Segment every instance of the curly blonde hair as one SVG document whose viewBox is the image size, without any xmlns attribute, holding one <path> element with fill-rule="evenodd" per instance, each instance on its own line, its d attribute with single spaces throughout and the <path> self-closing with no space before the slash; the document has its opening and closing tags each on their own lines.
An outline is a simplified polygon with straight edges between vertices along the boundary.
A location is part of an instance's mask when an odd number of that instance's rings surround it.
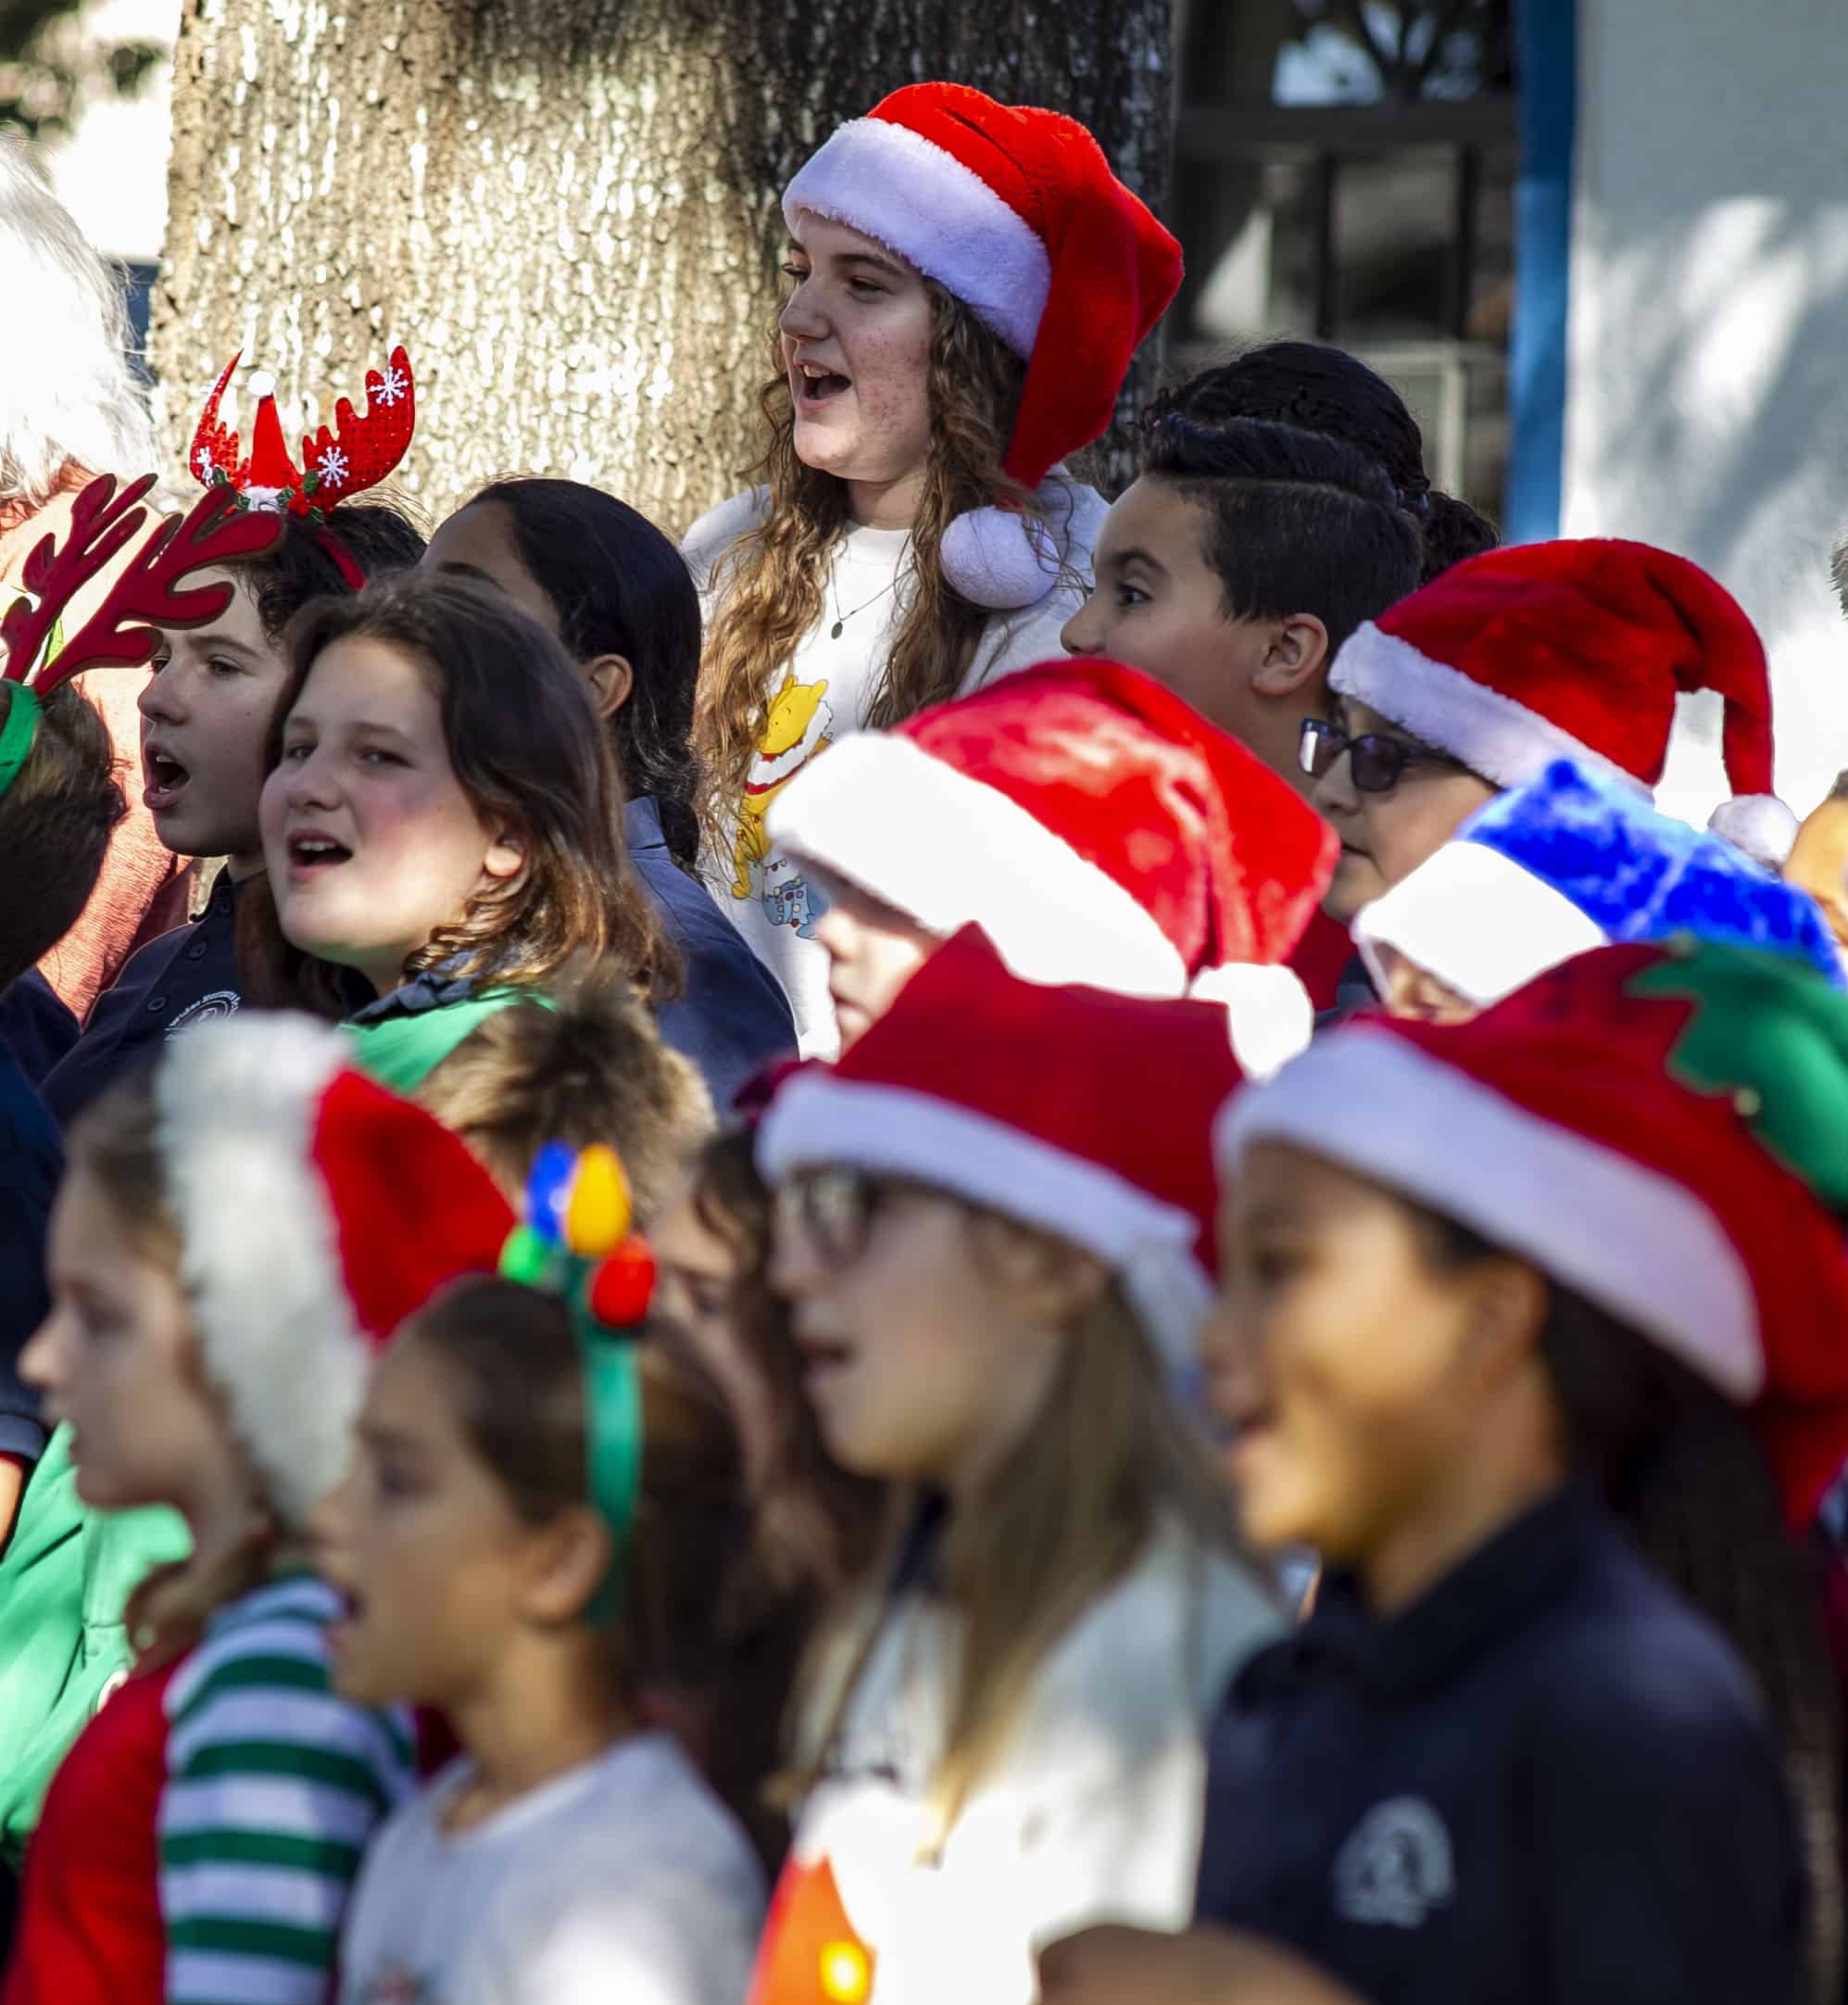
<svg viewBox="0 0 1848 2005">
<path fill-rule="evenodd" d="M 707 768 L 702 818 L 716 835 L 740 797 L 766 721 L 769 702 L 800 642 L 824 614 L 823 592 L 832 551 L 849 523 L 847 483 L 800 461 L 794 447 L 794 411 L 777 330 L 772 331 L 776 371 L 759 397 L 770 441 L 754 476 L 770 487 L 765 517 L 727 551 L 718 576 L 722 604 L 705 647 L 694 740 Z M 955 693 L 971 665 L 990 612 L 954 590 L 937 559 L 943 534 L 956 515 L 996 503 L 1017 509 L 1060 542 L 1042 500 L 1002 471 L 1027 366 L 961 301 L 927 279 L 933 321 L 927 382 L 932 435 L 922 500 L 911 530 L 911 588 L 865 724 L 887 727 Z"/>
</svg>

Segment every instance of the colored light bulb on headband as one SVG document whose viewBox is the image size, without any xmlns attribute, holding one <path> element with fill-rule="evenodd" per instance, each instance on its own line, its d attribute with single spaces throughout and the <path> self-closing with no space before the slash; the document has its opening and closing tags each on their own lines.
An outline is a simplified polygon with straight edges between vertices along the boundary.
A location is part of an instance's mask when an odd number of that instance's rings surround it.
<svg viewBox="0 0 1848 2005">
<path fill-rule="evenodd" d="M 656 1265 L 649 1246 L 640 1237 L 630 1237 L 600 1262 L 590 1281 L 586 1303 L 593 1318 L 606 1329 L 617 1330 L 632 1329 L 642 1322 L 648 1312 L 656 1280 Z"/>
</svg>

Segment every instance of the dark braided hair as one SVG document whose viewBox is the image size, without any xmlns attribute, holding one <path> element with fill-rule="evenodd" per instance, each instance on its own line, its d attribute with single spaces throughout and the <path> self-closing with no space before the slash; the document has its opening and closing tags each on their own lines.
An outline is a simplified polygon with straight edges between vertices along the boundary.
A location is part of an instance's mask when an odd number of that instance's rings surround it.
<svg viewBox="0 0 1848 2005">
<path fill-rule="evenodd" d="M 1280 340 L 1256 347 L 1162 394 L 1150 409 L 1151 420 L 1177 410 L 1203 426 L 1218 426 L 1238 419 L 1262 419 L 1336 439 L 1364 454 L 1386 471 L 1402 508 L 1419 523 L 1424 549 L 1420 584 L 1465 558 L 1496 547 L 1500 536 L 1493 523 L 1461 500 L 1432 488 L 1424 463 L 1424 444 L 1419 425 L 1403 400 L 1384 377 L 1344 350 L 1305 341 Z"/>
</svg>

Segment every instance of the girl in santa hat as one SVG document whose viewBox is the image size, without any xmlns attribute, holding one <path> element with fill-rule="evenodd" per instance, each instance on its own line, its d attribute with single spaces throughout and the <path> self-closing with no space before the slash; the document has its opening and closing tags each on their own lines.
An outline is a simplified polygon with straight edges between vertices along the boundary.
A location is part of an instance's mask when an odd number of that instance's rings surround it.
<svg viewBox="0 0 1848 2005">
<path fill-rule="evenodd" d="M 799 1071 L 780 1089 L 759 1129 L 758 1157 L 778 1194 L 773 1280 L 787 1301 L 823 1440 L 846 1469 L 903 1485 L 911 1506 L 872 1587 L 854 1597 L 816 1651 L 796 1753 L 800 1817 L 760 1957 L 754 1997 L 766 2005 L 825 1999 L 1018 2003 L 1032 1994 L 1031 1950 L 1041 1936 L 1106 1915 L 1175 1927 L 1189 1911 L 1198 1847 L 1204 1718 L 1229 1671 L 1278 1620 L 1269 1594 L 1243 1563 L 1200 1444 L 1168 1394 L 1164 1368 L 1184 1351 L 1209 1297 L 1202 1242 L 1211 1182 L 1207 1127 L 1216 1095 L 1238 1076 L 1219 1007 L 1022 983 L 973 928 L 941 948 L 836 1069 Z"/>
<path fill-rule="evenodd" d="M 966 86 L 930 82 L 903 88 L 831 136 L 785 191 L 790 289 L 777 325 L 762 485 L 724 504 L 695 526 L 684 547 L 711 606 L 697 738 L 708 763 L 710 878 L 720 902 L 788 990 L 805 1053 L 826 1055 L 836 1045 L 824 957 L 812 939 L 826 897 L 766 833 L 763 814 L 779 789 L 823 749 L 869 724 L 883 725 L 1057 650 L 1058 635 L 1087 582 L 1089 549 L 1105 504 L 1065 473 L 1062 460 L 1104 431 L 1132 357 L 1173 298 L 1182 270 L 1175 242 L 1121 183 L 1085 129 L 1055 112 L 1001 105 Z M 911 839 L 928 852 L 938 832 L 924 825 Z"/>
<path fill-rule="evenodd" d="M 597 960 L 660 1000 L 678 989 L 678 954 L 638 883 L 622 841 L 609 741 L 597 728 L 583 676 L 557 641 L 494 588 L 418 572 L 316 607 L 295 632 L 294 671 L 277 710 L 259 816 L 285 993 L 339 1015 L 358 988 L 371 996 L 350 1018 L 362 1066 L 385 1083 L 409 1091 L 489 1014 L 545 988 L 572 959 Z"/>
<path fill-rule="evenodd" d="M 307 1570 L 307 1512 L 344 1468 L 371 1349 L 443 1280 L 496 1261 L 513 1221 L 508 1205 L 456 1138 L 354 1070 L 345 1036 L 307 1019 L 250 1015 L 203 1028 L 169 1045 L 154 1073 L 111 1088 L 76 1126 L 49 1240 L 53 1311 L 21 1362 L 70 1436 L 79 1495 L 98 1509 L 169 1504 L 185 1520 L 191 1557 L 146 1580 L 129 1607 L 136 1668 L 83 1732 L 53 1783 L 29 1859 L 22 1914 L 5 1993 L 8 2005 L 219 2005 L 231 1999 L 316 2005 L 331 1998 L 336 1930 L 368 1835 L 412 1778 L 409 1720 L 340 1700 L 330 1692 L 328 1629 L 338 1604 Z"/>
<path fill-rule="evenodd" d="M 1775 868 L 1795 835 L 1795 818 L 1772 794 L 1772 701 L 1763 642 L 1729 592 L 1696 565 L 1667 551 L 1617 539 L 1561 540 L 1488 552 L 1457 565 L 1353 634 L 1339 652 L 1328 680 L 1333 717 L 1304 720 L 1301 762 L 1317 781 L 1314 802 L 1341 836 L 1341 859 L 1323 909 L 1342 925 L 1423 863 L 1498 791 L 1531 781 L 1562 756 L 1645 793 L 1662 778 L 1680 692 L 1711 689 L 1724 701 L 1723 753 L 1732 798 L 1715 812 L 1714 830 Z"/>
<path fill-rule="evenodd" d="M 628 1200 L 614 1155 L 598 1149 L 542 1160 L 529 1189 L 529 1222 L 508 1246 L 504 1279 L 477 1276 L 445 1292 L 403 1327 L 374 1371 L 359 1419 L 354 1469 L 315 1513 L 320 1564 L 346 1604 L 333 1640 L 336 1688 L 357 1703 L 421 1702 L 452 1722 L 462 1750 L 376 1837 L 341 1939 L 342 1981 L 350 1999 L 495 1999 L 552 2005 L 637 1997 L 664 2005 L 738 2005 L 763 1914 L 764 1874 L 745 1831 L 657 1717 L 664 1695 L 703 1699 L 726 1724 L 774 1722 L 786 1696 L 791 1654 L 748 1650 L 756 1605 L 775 1601 L 743 1577 L 752 1531 L 736 1439 L 716 1387 L 644 1324 L 650 1264 L 638 1242 L 622 1240 Z"/>
<path fill-rule="evenodd" d="M 1223 1305 L 1202 1344 L 1249 1532 L 1262 1546 L 1313 1544 L 1331 1570 L 1306 1630 L 1236 1679 L 1214 1733 L 1200 1896 L 1201 1919 L 1276 1938 L 1374 2004 L 1491 1998 L 1589 2005 L 1840 1998 L 1839 1713 L 1804 1554 L 1796 1540 L 1848 1449 L 1848 1373 L 1836 1338 L 1848 1300 L 1842 1134 L 1848 1124 L 1848 996 L 1789 956 L 1691 942 L 1683 952 L 1620 946 L 1578 957 L 1467 1025 L 1366 1022 L 1328 1034 L 1273 1082 L 1235 1098 L 1221 1125 Z M 1096 1943 L 1051 1959 L 1058 2005 L 1106 1996 L 1166 1996 L 1159 1944 L 1137 1981 L 1108 1993 Z"/>
</svg>

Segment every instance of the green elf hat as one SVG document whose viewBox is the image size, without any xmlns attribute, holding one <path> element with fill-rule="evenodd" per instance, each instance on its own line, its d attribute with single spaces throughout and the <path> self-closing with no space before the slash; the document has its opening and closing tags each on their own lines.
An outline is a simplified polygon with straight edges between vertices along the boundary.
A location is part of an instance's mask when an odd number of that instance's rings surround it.
<svg viewBox="0 0 1848 2005">
<path fill-rule="evenodd" d="M 99 666 L 142 667 L 150 661 L 159 639 L 156 629 L 202 627 L 222 615 L 235 590 L 228 582 L 183 589 L 180 581 L 192 572 L 260 554 L 279 541 L 284 525 L 274 516 L 237 513 L 237 497 L 228 489 L 210 492 L 187 514 L 163 517 L 149 536 L 140 537 L 150 513 L 142 504 L 157 479 L 149 473 L 117 493 L 113 476 L 101 475 L 78 494 L 64 543 L 48 535 L 29 554 L 20 577 L 24 589 L 0 618 L 0 676 L 13 690 L 0 733 L 0 796 L 13 783 L 35 745 L 44 701 L 57 687 L 78 674 Z M 64 614 L 82 589 L 108 571 L 139 538 L 139 549 L 118 572 L 98 609 L 67 638 Z"/>
<path fill-rule="evenodd" d="M 1331 1032 L 1267 1083 L 1235 1095 L 1219 1120 L 1216 1154 L 1222 1178 L 1235 1175 L 1245 1148 L 1263 1138 L 1289 1141 L 1434 1208 L 1524 1257 L 1668 1351 L 1746 1410 L 1777 1476 L 1790 1522 L 1806 1526 L 1848 1453 L 1848 998 L 1797 957 L 1681 937 L 1661 945 L 1601 949 L 1565 963 L 1467 1024 L 1443 1026 L 1369 1018 Z"/>
<path fill-rule="evenodd" d="M 646 1241 L 630 1230 L 634 1206 L 627 1178 L 615 1153 L 598 1143 L 578 1152 L 557 1142 L 541 1149 L 528 1179 L 522 1221 L 509 1237 L 499 1263 L 503 1278 L 562 1297 L 570 1313 L 583 1358 L 589 1494 L 610 1529 L 614 1551 L 611 1570 L 590 1609 L 593 1621 L 612 1623 L 620 1613 L 623 1563 L 639 1498 L 644 1433 L 642 1396 L 635 1339 L 647 1316 L 655 1283 L 655 1262 Z"/>
</svg>

